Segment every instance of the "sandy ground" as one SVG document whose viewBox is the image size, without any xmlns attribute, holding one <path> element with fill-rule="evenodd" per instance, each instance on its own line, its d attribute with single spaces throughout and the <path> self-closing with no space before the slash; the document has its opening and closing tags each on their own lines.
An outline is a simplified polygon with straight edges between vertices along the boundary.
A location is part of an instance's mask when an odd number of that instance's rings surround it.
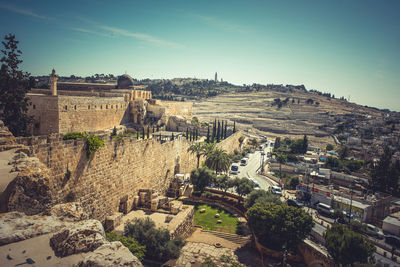
<svg viewBox="0 0 400 267">
<path fill-rule="evenodd" d="M 13 166 L 8 164 L 14 155 L 15 149 L 11 149 L 13 150 L 9 150 L 0 152 L 0 194 L 5 190 L 10 181 L 11 181 L 16 177 L 17 173 L 18 172 L 10 173 L 10 171 Z"/>
<path fill-rule="evenodd" d="M 77 263 L 85 257 L 86 253 L 78 254 L 69 256 L 62 258 L 56 257 L 50 245 L 49 240 L 53 234 L 47 234 L 36 237 L 22 241 L 2 246 L 0 246 L 0 266 L 4 267 L 21 265 L 24 266 L 35 266 L 39 267 L 44 266 L 71 266 Z M 26 263 L 28 258 L 32 259 L 36 263 L 30 264 Z"/>
</svg>

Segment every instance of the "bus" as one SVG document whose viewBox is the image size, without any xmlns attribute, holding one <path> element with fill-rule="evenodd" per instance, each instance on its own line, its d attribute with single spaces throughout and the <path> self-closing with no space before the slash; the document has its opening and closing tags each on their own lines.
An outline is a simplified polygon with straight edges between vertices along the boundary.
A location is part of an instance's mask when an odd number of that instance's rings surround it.
<svg viewBox="0 0 400 267">
<path fill-rule="evenodd" d="M 319 213 L 331 216 L 334 214 L 334 210 L 330 207 L 332 206 L 322 203 L 318 203 L 316 208 Z"/>
</svg>

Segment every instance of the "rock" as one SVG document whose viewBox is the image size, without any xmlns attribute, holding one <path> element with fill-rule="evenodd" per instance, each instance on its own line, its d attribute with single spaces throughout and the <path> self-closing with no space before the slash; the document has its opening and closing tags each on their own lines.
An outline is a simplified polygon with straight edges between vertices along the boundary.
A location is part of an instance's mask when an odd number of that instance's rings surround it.
<svg viewBox="0 0 400 267">
<path fill-rule="evenodd" d="M 204 209 L 204 208 L 199 211 L 201 213 L 205 213 L 206 209 Z"/>
<path fill-rule="evenodd" d="M 80 222 L 74 223 L 71 227 L 65 228 L 53 235 L 53 236 L 50 240 L 50 244 L 52 248 L 57 256 L 64 257 L 70 255 L 79 253 L 92 251 L 96 249 L 102 245 L 106 242 L 104 230 L 102 225 L 99 221 L 95 220 L 86 220 Z"/>
<path fill-rule="evenodd" d="M 88 214 L 84 212 L 83 208 L 79 202 L 72 202 L 68 203 L 65 203 L 56 205 L 52 207 L 50 211 L 50 215 L 58 217 L 63 221 L 71 222 L 75 222 L 84 220 L 88 219 Z"/>
<path fill-rule="evenodd" d="M 4 122 L 0 120 L 0 151 L 8 150 L 8 148 L 13 146 L 16 145 L 16 139 L 4 124 Z"/>
<path fill-rule="evenodd" d="M 222 220 L 217 220 L 217 224 L 223 223 L 222 222 Z"/>
<path fill-rule="evenodd" d="M 15 179 L 11 182 L 9 184 L 1 196 L 2 200 L 1 207 L 1 211 L 22 211 L 29 215 L 34 215 L 42 212 L 50 208 L 52 201 L 50 175 L 49 169 L 45 166 L 36 158 L 27 157 L 25 153 L 21 152 L 16 160 L 15 170 L 20 171 Z"/>
<path fill-rule="evenodd" d="M 215 213 L 215 218 L 219 218 L 220 216 L 221 215 L 217 213 L 216 215 Z"/>
<path fill-rule="evenodd" d="M 141 263 L 127 248 L 123 246 L 121 242 L 118 241 L 104 244 L 98 248 L 93 252 L 88 254 L 85 258 L 76 265 L 76 267 L 116 267 L 123 266 L 140 267 L 144 266 Z"/>
<path fill-rule="evenodd" d="M 20 241 L 31 238 L 37 236 L 54 232 L 58 231 L 68 225 L 59 219 L 55 217 L 49 216 L 38 216 L 40 215 L 28 216 L 21 212 L 9 212 L 7 213 L 0 214 L 0 246 L 3 245 Z"/>
<path fill-rule="evenodd" d="M 173 115 L 168 118 L 167 126 L 167 130 L 168 129 L 172 131 L 176 131 L 177 127 L 179 128 L 177 129 L 184 129 L 186 128 L 188 124 L 186 119 L 182 116 L 178 115 Z"/>
</svg>

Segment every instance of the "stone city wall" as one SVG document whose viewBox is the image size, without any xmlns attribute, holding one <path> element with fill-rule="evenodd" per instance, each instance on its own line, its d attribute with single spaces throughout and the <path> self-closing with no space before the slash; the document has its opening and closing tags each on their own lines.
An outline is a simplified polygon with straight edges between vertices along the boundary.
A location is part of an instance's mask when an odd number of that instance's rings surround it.
<svg viewBox="0 0 400 267">
<path fill-rule="evenodd" d="M 88 160 L 86 154 L 86 143 L 85 139 L 71 140 L 63 140 L 61 135 L 54 134 L 47 136 L 37 136 L 25 138 L 16 138 L 19 143 L 30 146 L 31 154 L 35 156 L 50 169 L 50 176 L 52 180 L 52 190 L 54 204 L 73 200 L 81 202 L 87 213 L 93 218 L 104 221 L 105 217 L 119 211 L 121 203 L 126 201 L 129 211 L 132 207 L 134 196 L 138 195 L 139 189 L 153 189 L 161 194 L 166 192 L 175 173 L 188 173 L 196 167 L 197 160 L 195 155 L 186 151 L 193 142 L 189 142 L 183 137 L 162 144 L 153 138 L 138 141 L 133 137 L 128 137 L 121 140 L 104 137 L 105 145 L 96 152 L 92 159 Z M 238 139 L 239 133 L 237 133 L 218 145 L 224 149 L 232 149 L 236 141 L 231 141 L 230 138 Z"/>
<path fill-rule="evenodd" d="M 63 96 L 58 96 L 59 116 L 59 133 L 64 133 L 82 131 L 92 131 L 108 129 L 119 125 L 131 122 L 129 111 L 128 107 L 129 103 L 124 101 L 123 97 L 103 97 L 95 98 L 91 97 Z"/>
<path fill-rule="evenodd" d="M 27 95 L 30 99 L 33 105 L 29 106 L 28 115 L 34 116 L 33 124 L 31 126 L 31 131 L 33 135 L 40 135 L 38 134 L 46 135 L 52 133 L 57 133 L 59 129 L 58 112 L 59 114 L 58 105 L 58 96 L 45 95 L 29 94 Z"/>
</svg>

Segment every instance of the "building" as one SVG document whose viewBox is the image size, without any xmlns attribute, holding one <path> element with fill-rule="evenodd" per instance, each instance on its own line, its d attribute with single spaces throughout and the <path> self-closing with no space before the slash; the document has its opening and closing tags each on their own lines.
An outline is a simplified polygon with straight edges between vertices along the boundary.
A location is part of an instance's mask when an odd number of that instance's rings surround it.
<svg viewBox="0 0 400 267">
<path fill-rule="evenodd" d="M 192 102 L 184 102 L 164 101 L 152 99 L 152 93 L 143 87 L 136 87 L 133 80 L 129 75 L 125 74 L 119 77 L 117 84 L 70 83 L 61 83 L 59 89 L 55 70 L 53 70 L 50 79 L 50 90 L 46 89 L 32 89 L 27 95 L 30 99 L 32 103 L 28 110 L 28 114 L 33 116 L 33 123 L 30 130 L 33 135 L 45 135 L 55 133 L 64 133 L 73 132 L 106 130 L 121 125 L 128 125 L 134 128 L 141 128 L 145 125 L 156 125 L 160 126 L 167 125 L 169 120 L 172 116 L 179 115 L 190 121 L 192 114 Z"/>
<path fill-rule="evenodd" d="M 382 229 L 385 233 L 389 233 L 395 235 L 400 236 L 400 221 L 398 218 L 390 216 L 388 216 L 383 220 Z"/>
<path fill-rule="evenodd" d="M 217 84 L 218 80 L 217 72 L 215 74 L 215 78 L 214 80 Z"/>
</svg>

